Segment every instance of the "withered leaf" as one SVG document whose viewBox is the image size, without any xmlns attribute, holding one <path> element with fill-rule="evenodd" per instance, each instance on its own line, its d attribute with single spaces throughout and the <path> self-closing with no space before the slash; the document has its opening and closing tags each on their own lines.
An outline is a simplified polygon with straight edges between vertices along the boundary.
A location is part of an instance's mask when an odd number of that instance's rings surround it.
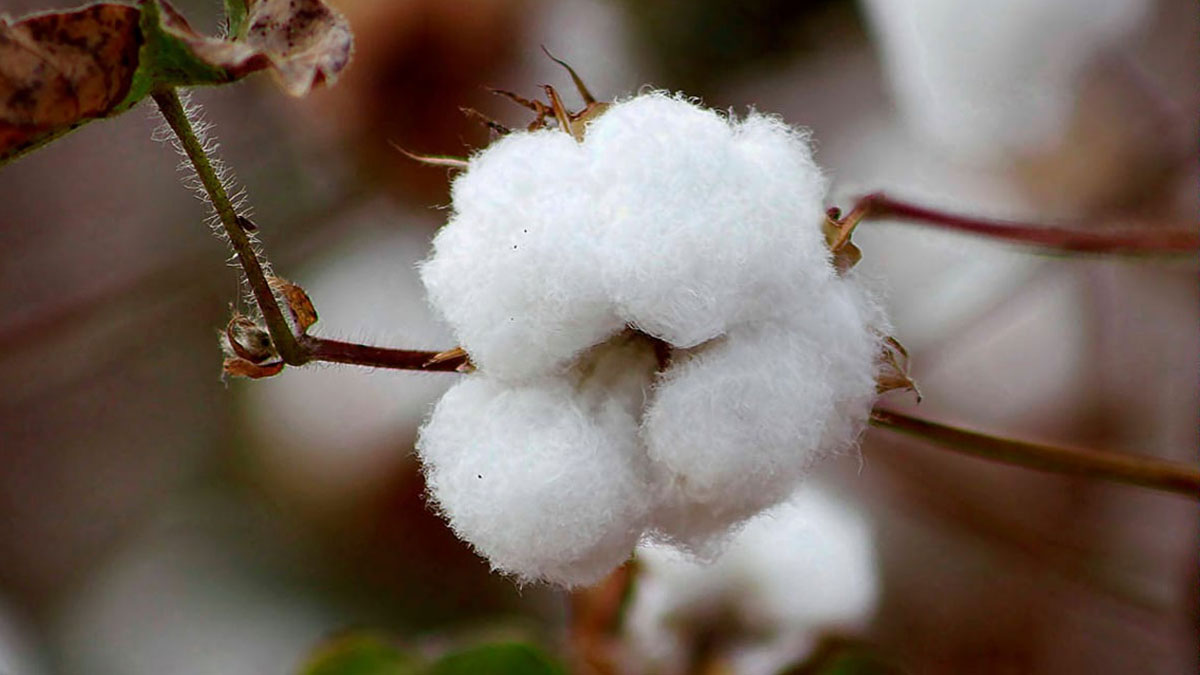
<svg viewBox="0 0 1200 675">
<path fill-rule="evenodd" d="M 267 331 L 249 318 L 235 311 L 228 324 L 222 337 L 222 348 L 229 356 L 239 358 L 255 364 L 261 364 L 268 361 L 280 359 Z"/>
<path fill-rule="evenodd" d="M 258 365 L 237 357 L 225 359 L 223 363 L 223 373 L 228 376 L 255 379 L 259 379 L 279 374 L 284 368 L 285 364 L 281 362 L 263 365 Z"/>
<path fill-rule="evenodd" d="M 318 317 L 314 306 L 306 292 L 300 286 L 279 277 L 272 277 L 268 280 L 272 288 L 283 297 L 299 330 L 302 334 L 317 321 Z"/>
<path fill-rule="evenodd" d="M 900 342 L 891 336 L 883 336 L 883 343 L 879 357 L 880 371 L 877 376 L 877 393 L 881 394 L 891 391 L 904 390 L 913 392 L 918 403 L 922 400 L 922 395 L 916 383 L 909 374 L 909 354 Z"/>
<path fill-rule="evenodd" d="M 349 62 L 354 44 L 348 21 L 321 0 L 251 0 L 243 17 L 234 11 L 230 15 L 231 29 L 235 31 L 231 39 L 204 36 L 193 30 L 185 18 L 165 0 L 143 0 L 143 10 L 148 20 L 141 23 L 148 37 L 161 32 L 161 40 L 147 40 L 159 47 L 146 65 L 154 74 L 148 79 L 155 85 L 164 83 L 176 85 L 209 84 L 237 79 L 258 70 L 270 69 L 283 89 L 292 96 L 304 96 L 316 85 L 333 82 Z M 241 10 L 245 5 L 230 3 L 231 8 Z"/>
<path fill-rule="evenodd" d="M 230 22 L 233 38 L 207 37 L 196 32 L 166 0 L 140 0 L 138 7 L 104 2 L 73 10 L 32 15 L 13 22 L 0 16 L 0 163 L 9 160 L 90 120 L 121 113 L 158 88 L 218 84 L 234 81 L 258 70 L 269 69 L 286 92 L 299 97 L 322 83 L 332 83 L 351 58 L 353 40 L 347 20 L 319 0 L 230 0 Z"/>
<path fill-rule="evenodd" d="M 294 96 L 304 96 L 316 85 L 333 82 L 350 61 L 353 48 L 353 38 L 348 21 L 344 17 L 320 0 L 252 0 L 245 21 L 245 34 L 242 41 L 255 49 L 269 60 L 277 80 L 284 90 Z"/>
<path fill-rule="evenodd" d="M 13 23 L 0 16 L 0 159 L 31 149 L 90 119 L 106 115 L 125 99 L 139 62 L 139 50 L 142 44 L 138 8 L 113 4 L 99 4 L 68 12 L 38 14 Z"/>
</svg>

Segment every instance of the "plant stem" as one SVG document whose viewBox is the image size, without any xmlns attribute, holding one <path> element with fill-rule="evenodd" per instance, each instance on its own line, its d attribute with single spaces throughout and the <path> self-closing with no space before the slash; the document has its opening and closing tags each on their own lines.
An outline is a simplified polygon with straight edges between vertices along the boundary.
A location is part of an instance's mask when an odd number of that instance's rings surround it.
<svg viewBox="0 0 1200 675">
<path fill-rule="evenodd" d="M 637 561 L 628 561 L 594 586 L 574 589 L 569 596 L 569 639 L 577 661 L 577 671 L 584 675 L 615 675 L 621 672 L 616 656 L 618 635 L 624 610 L 635 582 L 638 571 Z"/>
<path fill-rule="evenodd" d="M 1039 470 L 1105 480 L 1176 493 L 1200 500 L 1200 467 L 1160 459 L 1092 449 L 1058 447 L 1010 439 L 999 438 L 982 433 L 953 427 L 876 407 L 871 416 L 872 424 L 915 436 L 959 453 Z"/>
<path fill-rule="evenodd" d="M 924 223 L 955 231 L 1064 252 L 1113 254 L 1117 255 L 1194 253 L 1200 251 L 1200 230 L 1186 229 L 1127 229 L 1087 230 L 1056 227 L 1037 224 L 976 217 L 950 213 L 894 199 L 882 193 L 874 193 L 861 198 L 855 205 L 853 211 L 865 210 L 867 219 L 890 219 Z"/>
<path fill-rule="evenodd" d="M 251 288 L 272 340 L 284 362 L 290 365 L 300 365 L 310 360 L 298 343 L 280 308 L 267 280 L 249 237 L 238 222 L 237 213 L 228 196 L 188 118 L 176 91 L 170 88 L 156 91 L 152 96 L 167 123 L 175 134 L 192 164 L 218 215 Z"/>
<path fill-rule="evenodd" d="M 304 335 L 300 339 L 301 346 L 311 360 L 391 369 L 448 372 L 457 371 L 466 361 L 465 357 L 435 362 L 430 361 L 441 352 L 406 350 L 376 347 Z"/>
</svg>

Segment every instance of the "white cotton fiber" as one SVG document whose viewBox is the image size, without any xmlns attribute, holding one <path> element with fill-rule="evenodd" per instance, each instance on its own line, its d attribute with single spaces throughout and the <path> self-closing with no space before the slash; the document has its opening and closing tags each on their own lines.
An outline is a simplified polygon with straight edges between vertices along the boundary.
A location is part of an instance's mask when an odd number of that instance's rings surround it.
<svg viewBox="0 0 1200 675">
<path fill-rule="evenodd" d="M 441 400 L 423 430 L 418 448 L 431 494 L 457 534 L 469 542 L 499 570 L 526 580 L 545 580 L 567 586 L 593 583 L 628 557 L 643 528 L 648 491 L 636 444 L 636 419 L 610 405 L 594 411 L 580 401 L 577 390 L 565 379 L 555 378 L 521 386 L 507 386 L 476 373 L 453 387 Z"/>
<path fill-rule="evenodd" d="M 792 303 L 778 318 L 735 327 L 726 338 L 682 355 L 662 377 L 643 422 L 642 437 L 664 491 L 653 524 L 660 537 L 702 552 L 731 525 L 785 498 L 815 462 L 848 447 L 858 437 L 874 394 L 878 339 L 869 326 L 875 306 L 846 280 L 827 283 L 816 296 Z"/>
<path fill-rule="evenodd" d="M 984 5 L 956 0 L 864 0 L 894 95 L 907 121 L 925 138 L 966 156 L 992 158 L 1009 152 L 1035 150 L 1061 136 L 1072 112 L 1079 78 L 1090 59 L 1137 26 L 1149 4 L 1146 0 L 1005 0 Z"/>
<path fill-rule="evenodd" d="M 856 277 L 836 275 L 822 233 L 825 180 L 814 163 L 807 136 L 775 118 L 753 113 L 740 121 L 667 94 L 649 93 L 615 104 L 588 125 L 581 141 L 558 129 L 511 133 L 474 157 L 453 186 L 453 214 L 421 270 L 432 304 L 447 319 L 479 370 L 446 394 L 423 429 L 418 447 L 433 498 L 456 532 L 497 568 L 523 579 L 574 585 L 594 582 L 625 559 L 641 536 L 712 556 L 739 523 L 788 497 L 813 463 L 855 442 L 874 395 L 879 339 L 871 326 L 886 327 Z"/>
<path fill-rule="evenodd" d="M 723 334 L 732 323 L 764 316 L 793 288 L 830 275 L 821 229 L 824 183 L 804 136 L 775 119 L 753 114 L 742 122 L 658 92 L 619 104 L 590 125 L 584 143 L 590 155 L 604 212 L 604 281 L 623 318 L 643 331 L 679 347 L 690 347 Z"/>
<path fill-rule="evenodd" d="M 589 126 L 582 143 L 559 131 L 518 132 L 505 137 L 477 155 L 453 185 L 453 216 L 436 238 L 433 254 L 421 270 L 432 303 L 447 319 L 478 366 L 494 376 L 515 380 L 554 372 L 580 353 L 628 324 L 679 347 L 690 347 L 720 335 L 733 323 L 764 316 L 798 286 L 823 280 L 832 274 L 822 236 L 824 180 L 813 160 L 806 136 L 773 118 L 753 113 L 744 121 L 732 120 L 678 98 L 655 92 L 615 104 Z"/>
<path fill-rule="evenodd" d="M 738 675 L 774 674 L 806 657 L 822 630 L 859 631 L 873 615 L 878 598 L 877 566 L 870 523 L 834 497 L 813 487 L 804 487 L 784 504 L 754 518 L 733 537 L 725 553 L 711 564 L 702 564 L 671 548 L 645 544 L 636 550 L 641 573 L 624 626 L 639 669 L 666 674 L 684 671 L 686 656 L 709 631 L 720 626 L 725 652 L 720 655 Z"/>
<path fill-rule="evenodd" d="M 513 379 L 535 377 L 561 369 L 580 352 L 622 328 L 623 322 L 614 314 L 600 284 L 596 247 L 592 244 L 597 226 L 584 151 L 570 135 L 550 130 L 508 135 L 472 158 L 470 168 L 453 183 L 454 216 L 435 238 L 433 255 L 422 265 L 421 274 L 432 304 L 449 322 L 478 367 L 491 375 Z"/>
</svg>

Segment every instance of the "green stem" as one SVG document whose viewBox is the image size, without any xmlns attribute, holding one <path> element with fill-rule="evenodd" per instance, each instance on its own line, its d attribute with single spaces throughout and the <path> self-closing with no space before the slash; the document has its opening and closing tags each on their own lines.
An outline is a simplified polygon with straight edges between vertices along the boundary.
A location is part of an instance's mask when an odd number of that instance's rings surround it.
<svg viewBox="0 0 1200 675">
<path fill-rule="evenodd" d="M 959 453 L 1038 470 L 1105 480 L 1176 493 L 1200 500 L 1200 467 L 1155 458 L 1091 449 L 1058 447 L 995 437 L 983 433 L 956 428 L 877 407 L 870 416 L 872 424 L 915 436 Z"/>
<path fill-rule="evenodd" d="M 311 359 L 301 347 L 286 320 L 267 280 L 250 238 L 238 222 L 238 215 L 226 192 L 188 118 L 175 89 L 162 89 L 151 94 L 165 120 L 175 134 L 192 164 L 218 215 L 240 264 L 245 273 L 272 340 L 284 362 L 290 365 L 301 365 Z"/>
</svg>

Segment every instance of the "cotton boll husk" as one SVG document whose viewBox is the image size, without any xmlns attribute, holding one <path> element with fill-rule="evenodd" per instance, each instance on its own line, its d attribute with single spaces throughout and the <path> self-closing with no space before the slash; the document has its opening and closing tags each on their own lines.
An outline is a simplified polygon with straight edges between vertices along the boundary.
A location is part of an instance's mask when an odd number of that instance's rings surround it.
<svg viewBox="0 0 1200 675">
<path fill-rule="evenodd" d="M 624 625 L 639 666 L 656 673 L 682 672 L 693 639 L 716 627 L 731 640 L 723 656 L 736 674 L 749 675 L 776 673 L 808 655 L 816 636 L 824 630 L 861 630 L 875 611 L 879 593 L 873 533 L 863 516 L 829 494 L 813 486 L 805 486 L 783 504 L 750 520 L 731 540 L 725 554 L 710 564 L 700 563 L 678 550 L 658 545 L 641 545 L 636 553 L 642 572 Z"/>
<path fill-rule="evenodd" d="M 1091 58 L 1139 24 L 1149 3 L 1144 0 L 1010 0 L 985 6 L 953 0 L 865 0 L 866 12 L 876 36 L 894 95 L 907 121 L 923 137 L 965 157 L 987 159 L 1002 157 L 1007 153 L 1036 150 L 1060 138 L 1074 108 L 1077 80 Z"/>
<path fill-rule="evenodd" d="M 875 391 L 879 337 L 869 322 L 878 316 L 876 306 L 854 280 L 834 280 L 821 289 L 818 297 L 798 298 L 776 319 L 735 327 L 725 338 L 679 356 L 662 377 L 643 421 L 642 436 L 663 492 L 652 521 L 657 536 L 707 556 L 720 550 L 722 536 L 730 526 L 787 497 L 815 462 L 852 446 L 863 426 Z"/>
<path fill-rule="evenodd" d="M 594 583 L 628 557 L 643 528 L 650 492 L 636 437 L 637 422 L 620 400 L 584 395 L 568 378 L 550 378 L 511 387 L 481 374 L 466 377 L 442 398 L 423 430 L 418 446 L 431 494 L 457 534 L 488 559 L 496 569 L 528 581 L 543 580 L 567 586 Z"/>
<path fill-rule="evenodd" d="M 804 136 L 776 120 L 755 114 L 740 123 L 681 99 L 655 92 L 616 104 L 588 126 L 584 142 L 603 212 L 602 255 L 604 283 L 622 318 L 647 333 L 678 347 L 691 347 L 723 334 L 734 322 L 766 316 L 792 286 L 827 278 L 831 273 L 820 230 L 824 182 Z"/>
<path fill-rule="evenodd" d="M 471 159 L 469 170 L 454 181 L 452 192 L 455 214 L 435 238 L 433 255 L 420 267 L 432 305 L 444 315 L 478 367 L 491 376 L 520 381 L 560 370 L 579 353 L 621 329 L 623 322 L 613 313 L 599 281 L 594 242 L 598 225 L 582 147 L 568 134 L 547 130 L 531 133 L 515 133 L 501 139 Z"/>
</svg>

